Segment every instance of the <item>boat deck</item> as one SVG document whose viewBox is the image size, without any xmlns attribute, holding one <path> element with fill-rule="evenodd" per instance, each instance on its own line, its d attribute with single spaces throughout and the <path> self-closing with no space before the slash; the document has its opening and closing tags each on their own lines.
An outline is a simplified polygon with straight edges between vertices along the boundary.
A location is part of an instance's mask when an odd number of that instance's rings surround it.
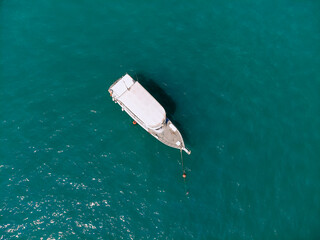
<svg viewBox="0 0 320 240">
<path fill-rule="evenodd" d="M 166 123 L 168 124 L 163 125 L 163 131 L 159 133 L 151 129 L 147 130 L 160 141 L 164 144 L 177 149 L 181 149 L 185 151 L 189 154 L 190 154 L 188 150 L 186 151 L 183 139 L 180 132 L 179 131 L 172 123 L 170 120 Z"/>
</svg>

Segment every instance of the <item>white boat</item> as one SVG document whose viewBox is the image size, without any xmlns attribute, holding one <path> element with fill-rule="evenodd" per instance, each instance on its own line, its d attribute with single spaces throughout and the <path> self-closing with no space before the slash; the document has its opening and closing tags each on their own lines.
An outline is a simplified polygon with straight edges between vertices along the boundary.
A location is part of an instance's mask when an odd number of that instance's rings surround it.
<svg viewBox="0 0 320 240">
<path fill-rule="evenodd" d="M 113 101 L 117 103 L 121 106 L 122 110 L 127 112 L 133 119 L 135 124 L 137 123 L 157 139 L 168 146 L 178 149 L 183 150 L 188 154 L 192 152 L 186 148 L 182 137 L 179 131 L 170 120 L 166 117 L 166 113 L 164 109 L 160 104 L 139 82 L 134 80 L 130 75 L 127 74 L 112 84 L 108 90 Z"/>
</svg>

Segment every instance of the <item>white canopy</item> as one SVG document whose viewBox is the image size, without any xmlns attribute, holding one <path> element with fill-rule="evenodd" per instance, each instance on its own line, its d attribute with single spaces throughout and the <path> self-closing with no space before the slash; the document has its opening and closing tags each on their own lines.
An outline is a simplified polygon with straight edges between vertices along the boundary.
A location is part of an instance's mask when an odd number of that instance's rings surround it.
<svg viewBox="0 0 320 240">
<path fill-rule="evenodd" d="M 109 88 L 113 90 L 112 91 L 113 97 L 117 98 L 119 97 L 125 92 L 134 84 L 134 80 L 132 79 L 130 75 L 127 74 L 120 79 L 113 85 Z"/>
<path fill-rule="evenodd" d="M 120 101 L 148 127 L 151 128 L 157 128 L 161 126 L 166 117 L 166 114 L 164 109 L 150 93 L 138 82 L 133 83 L 133 79 L 127 74 L 115 84 L 112 88 L 113 92 L 116 96 L 119 101 Z M 132 81 L 131 83 L 130 78 Z"/>
</svg>

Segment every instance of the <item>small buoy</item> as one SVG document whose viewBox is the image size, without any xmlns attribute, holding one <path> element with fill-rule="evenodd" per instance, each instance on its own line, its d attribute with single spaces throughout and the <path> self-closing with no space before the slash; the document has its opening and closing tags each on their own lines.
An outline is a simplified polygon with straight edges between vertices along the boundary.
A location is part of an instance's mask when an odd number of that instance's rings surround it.
<svg viewBox="0 0 320 240">
<path fill-rule="evenodd" d="M 186 178 L 186 173 L 184 172 L 182 176 L 184 178 Z"/>
<path fill-rule="evenodd" d="M 135 126 L 137 122 L 135 121 L 133 121 L 133 123 Z"/>
</svg>

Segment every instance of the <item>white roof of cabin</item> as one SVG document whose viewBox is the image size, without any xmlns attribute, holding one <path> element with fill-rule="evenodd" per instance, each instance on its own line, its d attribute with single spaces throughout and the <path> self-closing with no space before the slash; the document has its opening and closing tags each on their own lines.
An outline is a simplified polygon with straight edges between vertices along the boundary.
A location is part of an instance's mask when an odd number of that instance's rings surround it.
<svg viewBox="0 0 320 240">
<path fill-rule="evenodd" d="M 113 92 L 114 97 L 118 98 L 120 96 L 125 92 L 134 84 L 134 80 L 132 79 L 130 75 L 127 74 L 124 76 L 114 84 L 111 88 Z"/>
<path fill-rule="evenodd" d="M 148 128 L 155 128 L 160 127 L 165 119 L 166 115 L 164 108 L 160 105 L 157 101 L 139 82 L 134 82 L 132 78 L 127 74 L 121 79 L 111 88 L 117 99 L 120 101 L 145 124 Z"/>
</svg>

